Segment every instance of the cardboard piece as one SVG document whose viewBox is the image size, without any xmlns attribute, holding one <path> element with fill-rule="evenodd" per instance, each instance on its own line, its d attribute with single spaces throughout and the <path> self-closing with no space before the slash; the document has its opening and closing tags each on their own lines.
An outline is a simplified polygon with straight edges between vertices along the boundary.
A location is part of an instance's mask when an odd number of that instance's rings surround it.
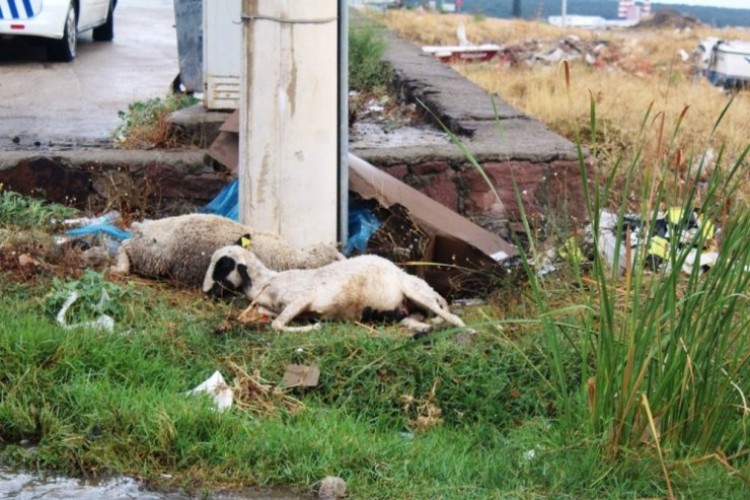
<svg viewBox="0 0 750 500">
<path fill-rule="evenodd" d="M 239 137 L 237 133 L 224 131 L 220 131 L 215 139 L 207 150 L 207 155 L 220 164 L 228 168 L 234 177 L 238 177 L 239 151 Z"/>
<path fill-rule="evenodd" d="M 222 125 L 216 138 L 208 148 L 207 153 L 212 159 L 229 169 L 233 176 L 237 177 L 238 173 L 239 155 L 239 110 L 235 110 L 230 116 Z"/>
<path fill-rule="evenodd" d="M 239 114 L 239 110 L 235 110 L 220 128 L 220 131 L 228 132 L 232 133 L 239 134 L 239 127 L 240 125 L 239 120 L 240 116 Z"/>
<path fill-rule="evenodd" d="M 319 368 L 314 365 L 310 366 L 290 364 L 286 368 L 283 378 L 282 386 L 286 388 L 299 387 L 313 387 L 317 386 L 319 380 L 320 372 Z"/>
</svg>

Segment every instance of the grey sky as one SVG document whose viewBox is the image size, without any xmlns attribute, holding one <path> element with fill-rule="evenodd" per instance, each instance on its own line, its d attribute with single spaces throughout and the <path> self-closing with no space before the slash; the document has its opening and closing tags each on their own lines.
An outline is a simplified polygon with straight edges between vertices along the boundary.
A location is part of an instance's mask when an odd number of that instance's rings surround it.
<svg viewBox="0 0 750 500">
<path fill-rule="evenodd" d="M 669 4 L 701 5 L 708 6 L 733 8 L 750 9 L 750 0 L 652 0 L 652 3 Z"/>
</svg>

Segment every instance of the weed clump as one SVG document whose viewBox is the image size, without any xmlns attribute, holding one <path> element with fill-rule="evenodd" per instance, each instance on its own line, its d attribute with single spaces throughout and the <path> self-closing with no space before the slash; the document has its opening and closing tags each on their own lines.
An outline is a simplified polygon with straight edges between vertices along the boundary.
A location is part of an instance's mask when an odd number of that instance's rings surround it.
<svg viewBox="0 0 750 500">
<path fill-rule="evenodd" d="M 123 286 L 106 280 L 103 274 L 87 268 L 79 279 L 62 280 L 56 277 L 52 281 L 50 292 L 45 296 L 44 303 L 45 312 L 54 318 L 74 293 L 77 298 L 71 305 L 66 315 L 67 322 L 76 323 L 93 320 L 99 316 L 105 314 L 117 321 L 125 318 L 127 309 L 125 305 L 128 295 L 133 293 L 132 286 Z"/>
<path fill-rule="evenodd" d="M 171 95 L 165 98 L 152 98 L 145 101 L 139 101 L 129 104 L 126 111 L 122 110 L 118 111 L 118 117 L 124 122 L 115 130 L 114 135 L 120 147 L 130 149 L 173 148 L 179 144 L 179 138 L 175 137 L 168 121 L 169 115 L 174 111 L 188 107 L 199 102 L 198 98 L 188 95 Z"/>
<path fill-rule="evenodd" d="M 362 92 L 372 92 L 390 85 L 392 78 L 392 71 L 381 61 L 386 48 L 386 45 L 383 28 L 373 24 L 365 24 L 350 28 L 349 37 L 349 88 Z"/>
<path fill-rule="evenodd" d="M 51 230 L 60 224 L 63 220 L 74 217 L 79 213 L 77 209 L 60 204 L 48 203 L 43 200 L 24 196 L 16 192 L 6 189 L 0 183 L 0 227 L 13 227 L 17 229 L 30 229 Z"/>
</svg>

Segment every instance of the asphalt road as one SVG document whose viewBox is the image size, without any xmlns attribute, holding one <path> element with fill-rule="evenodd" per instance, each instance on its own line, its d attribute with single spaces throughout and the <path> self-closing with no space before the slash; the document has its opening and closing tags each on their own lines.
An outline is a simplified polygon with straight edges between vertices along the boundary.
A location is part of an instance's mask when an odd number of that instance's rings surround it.
<svg viewBox="0 0 750 500">
<path fill-rule="evenodd" d="M 113 42 L 93 42 L 90 31 L 79 35 L 78 59 L 71 63 L 48 63 L 44 49 L 25 42 L 0 42 L 0 150 L 25 149 L 37 147 L 77 147 L 109 141 L 114 130 L 122 123 L 117 111 L 127 109 L 129 103 L 167 95 L 179 70 L 173 0 L 119 0 L 114 19 L 115 36 Z"/>
</svg>

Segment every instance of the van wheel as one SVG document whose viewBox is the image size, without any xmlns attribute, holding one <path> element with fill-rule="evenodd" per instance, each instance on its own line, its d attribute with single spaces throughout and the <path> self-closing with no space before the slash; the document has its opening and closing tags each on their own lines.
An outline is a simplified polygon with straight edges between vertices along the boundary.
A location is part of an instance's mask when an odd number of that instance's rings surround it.
<svg viewBox="0 0 750 500">
<path fill-rule="evenodd" d="M 76 55 L 77 41 L 77 23 L 75 10 L 71 2 L 69 6 L 68 14 L 66 18 L 62 40 L 50 40 L 48 47 L 48 56 L 52 61 L 69 62 L 75 59 Z"/>
<path fill-rule="evenodd" d="M 109 41 L 113 40 L 114 36 L 114 21 L 113 17 L 114 9 L 114 2 L 110 1 L 106 23 L 102 25 L 93 29 L 92 36 L 94 41 Z"/>
</svg>

